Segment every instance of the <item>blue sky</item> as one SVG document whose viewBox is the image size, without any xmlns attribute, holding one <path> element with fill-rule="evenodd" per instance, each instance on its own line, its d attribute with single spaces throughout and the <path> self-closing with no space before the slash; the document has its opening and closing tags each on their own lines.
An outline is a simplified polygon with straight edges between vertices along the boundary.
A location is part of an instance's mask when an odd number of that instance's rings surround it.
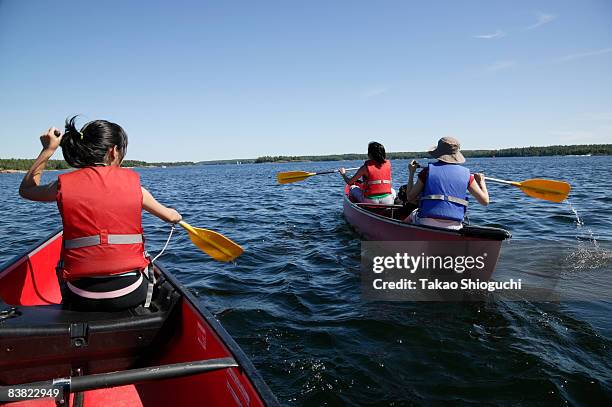
<svg viewBox="0 0 612 407">
<path fill-rule="evenodd" d="M 279 1 L 36 1 L 0 0 L 0 157 L 34 157 L 39 151 L 37 135 L 51 125 L 60 126 L 66 116 L 81 113 L 84 120 L 102 118 L 122 124 L 130 138 L 128 158 L 152 161 L 229 159 L 285 154 L 295 155 L 364 152 L 369 141 L 381 141 L 389 151 L 423 151 L 445 134 L 460 138 L 464 149 L 560 144 L 612 143 L 612 2 L 608 1 Z"/>
</svg>

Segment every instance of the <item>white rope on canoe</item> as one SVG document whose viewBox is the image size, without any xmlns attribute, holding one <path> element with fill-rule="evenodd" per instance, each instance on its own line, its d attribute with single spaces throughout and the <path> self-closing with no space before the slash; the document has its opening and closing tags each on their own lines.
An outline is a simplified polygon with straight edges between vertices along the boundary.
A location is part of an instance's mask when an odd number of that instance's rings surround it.
<svg viewBox="0 0 612 407">
<path fill-rule="evenodd" d="M 167 240 L 164 246 L 160 252 L 155 256 L 151 262 L 154 263 L 164 252 L 168 246 L 169 243 L 172 237 L 174 229 L 175 229 L 175 224 L 172 224 L 170 232 Z"/>
</svg>

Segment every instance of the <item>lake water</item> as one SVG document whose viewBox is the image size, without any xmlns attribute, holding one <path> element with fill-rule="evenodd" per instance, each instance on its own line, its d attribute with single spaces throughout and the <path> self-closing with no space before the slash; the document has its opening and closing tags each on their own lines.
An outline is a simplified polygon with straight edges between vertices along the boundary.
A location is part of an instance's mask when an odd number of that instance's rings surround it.
<svg viewBox="0 0 612 407">
<path fill-rule="evenodd" d="M 360 299 L 360 240 L 342 218 L 342 181 L 338 174 L 313 177 L 306 181 L 284 186 L 276 186 L 275 173 L 294 169 L 315 171 L 360 165 L 356 162 L 202 166 L 139 170 L 143 184 L 164 204 L 176 207 L 192 225 L 218 230 L 241 244 L 247 252 L 233 265 L 214 262 L 195 248 L 182 231 L 178 232 L 160 261 L 197 295 L 242 347 L 282 403 L 286 405 L 542 405 L 612 405 L 612 250 L 612 157 L 547 157 L 533 158 L 471 159 L 467 164 L 472 169 L 499 178 L 518 180 L 536 177 L 568 180 L 573 186 L 569 203 L 555 204 L 526 197 L 518 189 L 488 183 L 492 201 L 489 207 L 470 206 L 470 223 L 503 227 L 511 231 L 514 237 L 504 246 L 494 278 L 505 273 L 543 273 L 561 258 L 555 247 L 569 247 L 569 254 L 561 259 L 571 266 L 564 275 L 580 301 L 546 302 L 512 301 L 492 294 L 485 302 L 467 303 L 365 302 Z M 60 226 L 56 205 L 26 202 L 16 194 L 22 174 L 1 174 L 0 179 L 0 264 Z M 144 220 L 149 252 L 155 253 L 164 243 L 170 227 L 146 214 Z M 405 182 L 407 161 L 393 161 L 395 187 Z M 45 180 L 53 179 L 58 173 L 45 173 Z"/>
</svg>

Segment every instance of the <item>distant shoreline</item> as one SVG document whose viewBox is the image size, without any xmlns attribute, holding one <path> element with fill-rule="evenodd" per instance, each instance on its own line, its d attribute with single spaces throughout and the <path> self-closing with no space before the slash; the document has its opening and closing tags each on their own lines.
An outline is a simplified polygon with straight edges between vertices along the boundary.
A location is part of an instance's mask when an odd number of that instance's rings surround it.
<svg viewBox="0 0 612 407">
<path fill-rule="evenodd" d="M 590 145 L 559 145 L 536 147 L 525 147 L 485 150 L 462 150 L 463 155 L 469 158 L 488 158 L 559 156 L 597 156 L 612 155 L 612 144 L 592 144 Z M 145 168 L 161 168 L 181 166 L 229 164 L 290 163 L 305 162 L 367 160 L 367 155 L 360 153 L 349 153 L 347 154 L 297 156 L 265 156 L 254 159 L 240 159 L 214 160 L 195 162 L 188 161 L 178 162 L 152 162 L 129 160 L 124 161 L 124 167 Z M 14 173 L 25 172 L 33 165 L 34 159 L 0 159 L 0 173 Z M 416 159 L 429 157 L 428 152 L 391 152 L 386 155 L 390 159 Z M 61 170 L 70 168 L 64 160 L 50 160 L 47 166 L 48 170 Z"/>
<path fill-rule="evenodd" d="M 0 174 L 4 174 L 21 173 L 27 173 L 27 171 L 25 170 L 6 169 L 0 169 Z"/>
<path fill-rule="evenodd" d="M 13 158 L 5 159 L 0 159 L 0 173 L 14 173 L 27 172 L 35 161 L 34 159 L 17 159 Z M 133 160 L 125 160 L 122 165 L 124 168 L 163 168 L 177 166 L 183 166 L 194 165 L 198 163 L 189 161 L 177 162 L 149 162 Z M 48 160 L 46 167 L 47 171 L 72 169 L 64 160 Z"/>
<path fill-rule="evenodd" d="M 468 158 L 536 157 L 541 156 L 585 156 L 612 155 L 612 144 L 595 144 L 591 145 L 560 145 L 537 147 L 523 147 L 502 149 L 482 150 L 462 150 L 463 155 Z M 288 162 L 319 161 L 338 161 L 361 160 L 367 159 L 367 154 L 357 153 L 351 154 L 324 155 L 318 156 L 268 156 L 260 157 L 253 161 L 255 163 L 263 163 L 270 162 L 277 163 Z M 413 159 L 426 158 L 430 157 L 427 152 L 388 152 L 386 158 L 393 159 Z"/>
</svg>

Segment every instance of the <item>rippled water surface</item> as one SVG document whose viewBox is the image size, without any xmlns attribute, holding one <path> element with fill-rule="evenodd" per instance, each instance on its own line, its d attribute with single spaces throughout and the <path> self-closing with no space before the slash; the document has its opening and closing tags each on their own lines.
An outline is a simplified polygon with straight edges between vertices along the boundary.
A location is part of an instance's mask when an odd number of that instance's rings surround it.
<svg viewBox="0 0 612 407">
<path fill-rule="evenodd" d="M 571 265 L 570 277 L 578 290 L 591 295 L 592 300 L 564 302 L 517 302 L 494 296 L 480 303 L 369 303 L 361 301 L 359 277 L 360 240 L 342 218 L 342 182 L 338 175 L 318 176 L 297 184 L 275 186 L 275 173 L 292 169 L 323 170 L 340 166 L 355 167 L 357 162 L 206 166 L 140 170 L 143 184 L 161 201 L 178 209 L 191 224 L 220 231 L 243 245 L 246 251 L 236 264 L 218 264 L 200 253 L 180 231 L 160 260 L 200 298 L 244 349 L 282 403 L 288 405 L 584 405 L 612 405 L 612 302 L 610 294 L 612 223 L 612 157 L 551 157 L 541 158 L 471 159 L 468 167 L 501 178 L 520 180 L 535 177 L 563 179 L 573 184 L 570 203 L 554 204 L 529 198 L 514 188 L 489 184 L 492 202 L 488 208 L 471 206 L 471 223 L 498 226 L 511 230 L 514 238 L 504 246 L 496 275 L 508 272 L 528 274 L 559 258 L 543 248 L 558 244 L 572 248 L 565 262 Z M 0 263 L 7 260 L 60 225 L 56 205 L 27 202 L 18 197 L 17 190 L 22 174 L 0 174 L 0 240 Z M 149 251 L 160 250 L 170 228 L 147 214 L 144 221 Z M 395 187 L 405 182 L 407 161 L 393 161 Z M 52 172 L 44 174 L 47 181 L 57 175 Z"/>
</svg>

